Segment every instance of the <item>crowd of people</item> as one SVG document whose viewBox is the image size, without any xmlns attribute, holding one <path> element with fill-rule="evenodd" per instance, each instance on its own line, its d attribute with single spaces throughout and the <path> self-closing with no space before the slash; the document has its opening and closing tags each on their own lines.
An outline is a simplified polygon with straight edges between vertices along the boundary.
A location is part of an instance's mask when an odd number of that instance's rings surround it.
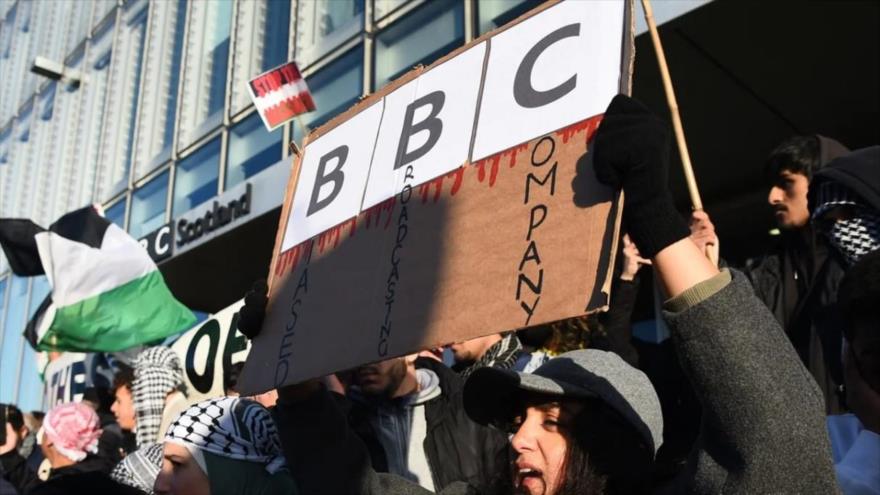
<svg viewBox="0 0 880 495">
<path fill-rule="evenodd" d="M 811 493 L 880 494 L 880 146 L 852 151 L 823 136 L 799 136 L 782 143 L 767 159 L 768 201 L 781 232 L 778 249 L 738 269 L 705 254 L 719 242 L 710 216 L 699 210 L 687 222 L 676 209 L 667 182 L 670 135 L 666 125 L 636 101 L 621 95 L 609 105 L 591 148 L 597 179 L 625 193 L 622 248 L 608 312 L 451 344 L 446 352 L 436 349 L 374 363 L 252 397 L 239 397 L 236 387 L 240 364 L 224 371 L 225 396 L 189 403 L 178 356 L 167 347 L 150 347 L 118 369 L 110 389 L 89 388 L 82 402 L 57 405 L 44 416 L 24 413 L 7 404 L 6 442 L 0 446 L 0 494 L 112 493 L 183 494 L 468 494 Z M 661 312 L 672 337 L 657 345 L 633 338 L 632 321 L 641 270 L 650 265 L 664 298 Z M 239 330 L 251 339 L 260 331 L 267 298 L 265 284 L 256 284 L 240 313 Z"/>
</svg>

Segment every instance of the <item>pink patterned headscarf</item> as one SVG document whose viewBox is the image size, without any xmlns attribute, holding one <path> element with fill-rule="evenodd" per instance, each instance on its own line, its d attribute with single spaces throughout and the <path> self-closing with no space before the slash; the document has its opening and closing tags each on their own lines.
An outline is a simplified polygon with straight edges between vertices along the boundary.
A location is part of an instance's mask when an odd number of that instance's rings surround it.
<svg viewBox="0 0 880 495">
<path fill-rule="evenodd" d="M 45 435 L 53 443 L 56 450 L 66 457 L 76 462 L 81 462 L 89 453 L 97 453 L 98 447 L 98 440 L 102 432 L 97 414 L 91 407 L 81 403 L 67 403 L 52 408 L 45 416 L 42 427 Z"/>
</svg>

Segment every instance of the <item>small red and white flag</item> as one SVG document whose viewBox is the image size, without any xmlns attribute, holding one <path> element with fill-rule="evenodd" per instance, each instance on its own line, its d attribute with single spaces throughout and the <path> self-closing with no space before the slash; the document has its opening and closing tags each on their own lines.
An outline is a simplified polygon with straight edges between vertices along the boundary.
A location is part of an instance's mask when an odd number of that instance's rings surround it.
<svg viewBox="0 0 880 495">
<path fill-rule="evenodd" d="M 261 74 L 249 81 L 248 86 L 252 99 L 266 127 L 271 131 L 282 125 L 296 116 L 303 113 L 314 111 L 316 107 L 305 81 L 302 77 L 295 62 L 289 62 Z"/>
</svg>

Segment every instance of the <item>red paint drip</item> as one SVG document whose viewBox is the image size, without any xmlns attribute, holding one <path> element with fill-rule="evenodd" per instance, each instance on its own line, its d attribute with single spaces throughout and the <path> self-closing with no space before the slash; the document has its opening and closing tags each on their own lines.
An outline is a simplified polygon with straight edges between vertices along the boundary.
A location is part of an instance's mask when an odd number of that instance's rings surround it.
<svg viewBox="0 0 880 495">
<path fill-rule="evenodd" d="M 604 115 L 598 115 L 572 125 L 556 132 L 556 135 L 562 138 L 563 143 L 567 143 L 572 138 L 579 133 L 584 132 L 586 137 L 585 142 L 590 140 L 603 116 Z"/>
<path fill-rule="evenodd" d="M 460 167 L 452 172 L 446 175 L 446 177 L 454 178 L 454 182 L 450 191 L 450 195 L 453 196 L 457 193 L 460 188 L 462 181 L 464 173 L 464 167 Z"/>
<path fill-rule="evenodd" d="M 302 259 L 308 259 L 314 242 L 310 239 L 293 247 L 280 255 L 279 260 L 276 266 L 275 275 L 280 276 L 294 270 Z"/>
<path fill-rule="evenodd" d="M 363 223 L 366 228 L 378 227 L 381 222 L 381 217 L 383 212 L 387 212 L 387 219 L 384 228 L 387 229 L 390 224 L 396 199 L 394 196 L 367 209 L 361 214 L 360 218 L 363 218 Z"/>
</svg>

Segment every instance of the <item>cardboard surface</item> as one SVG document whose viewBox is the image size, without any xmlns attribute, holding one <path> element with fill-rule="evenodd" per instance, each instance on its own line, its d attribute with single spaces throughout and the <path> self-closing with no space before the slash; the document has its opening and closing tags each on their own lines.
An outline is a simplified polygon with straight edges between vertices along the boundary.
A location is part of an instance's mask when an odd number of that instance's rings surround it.
<svg viewBox="0 0 880 495">
<path fill-rule="evenodd" d="M 444 171 L 436 178 L 415 160 L 400 159 L 424 146 L 432 154 L 430 125 L 410 135 L 410 145 L 402 137 L 396 154 L 378 153 L 386 157 L 376 161 L 376 152 L 397 139 L 381 137 L 383 128 L 407 128 L 396 120 L 411 114 L 411 127 L 444 119 L 443 104 L 419 105 L 420 80 L 478 44 L 487 42 L 481 73 L 472 75 L 482 80 L 469 139 L 471 148 L 480 124 L 478 108 L 487 91 L 511 90 L 500 82 L 496 89 L 485 87 L 492 54 L 492 38 L 507 27 L 479 38 L 425 69 L 417 68 L 311 134 L 292 172 L 282 213 L 270 275 L 270 301 L 264 326 L 254 343 L 240 382 L 242 393 L 255 393 L 352 367 L 474 337 L 540 324 L 603 309 L 607 303 L 621 208 L 612 191 L 596 183 L 587 146 L 600 120 L 593 106 L 560 120 L 554 111 L 532 114 L 548 132 L 475 162 L 452 168 L 437 162 L 426 168 Z M 395 193 L 385 200 L 375 193 L 356 216 L 346 215 L 334 222 L 325 219 L 317 235 L 303 231 L 303 204 L 332 196 L 334 187 L 313 165 L 325 159 L 325 171 L 349 172 L 338 157 L 323 158 L 340 146 L 357 146 L 357 138 L 345 137 L 361 113 L 375 113 L 377 105 L 384 108 L 378 139 L 370 151 L 369 178 L 386 176 L 395 185 L 366 186 L 362 170 L 352 170 L 353 179 L 365 193 L 383 189 Z M 600 77 L 615 82 L 601 94 L 586 96 L 605 105 L 618 90 L 627 91 L 631 72 L 631 5 L 620 1 L 616 35 L 616 59 L 610 55 Z M 510 25 L 539 19 L 540 29 L 551 33 L 580 20 L 575 15 L 558 16 L 552 9 L 588 9 L 593 2 L 564 2 L 543 5 Z M 545 66 L 544 70 L 576 72 L 581 81 L 591 76 L 571 57 L 560 67 Z M 395 100 L 406 95 L 416 111 L 400 111 Z M 348 178 L 338 173 L 339 194 L 350 194 Z M 601 21 L 579 11 L 582 23 Z M 344 197 L 340 208 L 351 212 L 350 197 Z M 391 175 L 375 169 L 399 164 Z M 365 160 L 363 149 L 355 158 L 360 168 Z M 466 120 L 460 107 L 454 114 L 459 122 Z M 595 61 L 585 60 L 584 66 L 596 71 Z M 436 156 L 461 156 L 443 151 Z M 329 201 L 324 212 L 337 208 Z"/>
</svg>

